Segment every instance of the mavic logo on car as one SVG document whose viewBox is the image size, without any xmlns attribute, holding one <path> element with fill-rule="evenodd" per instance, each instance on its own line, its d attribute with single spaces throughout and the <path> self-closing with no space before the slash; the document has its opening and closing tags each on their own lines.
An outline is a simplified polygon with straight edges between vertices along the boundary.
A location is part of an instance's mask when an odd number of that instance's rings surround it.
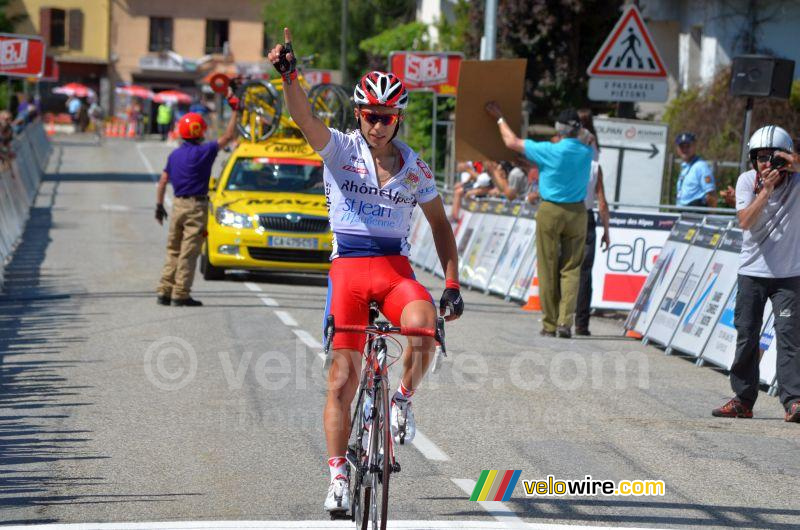
<svg viewBox="0 0 800 530">
<path fill-rule="evenodd" d="M 472 501 L 508 501 L 521 475 L 521 470 L 483 470 L 469 500 Z"/>
</svg>

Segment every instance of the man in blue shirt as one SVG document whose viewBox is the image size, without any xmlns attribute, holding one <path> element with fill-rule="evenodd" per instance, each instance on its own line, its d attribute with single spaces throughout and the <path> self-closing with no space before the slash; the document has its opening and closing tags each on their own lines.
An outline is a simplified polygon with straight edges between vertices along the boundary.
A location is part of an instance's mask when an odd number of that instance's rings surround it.
<svg viewBox="0 0 800 530">
<path fill-rule="evenodd" d="M 677 153 L 682 158 L 681 169 L 678 180 L 676 203 L 681 206 L 703 206 L 716 207 L 717 203 L 715 179 L 710 165 L 696 154 L 696 136 L 690 132 L 682 132 L 676 138 Z"/>
<path fill-rule="evenodd" d="M 236 101 L 230 103 L 234 109 L 225 131 L 216 141 L 203 142 L 207 125 L 199 114 L 187 113 L 178 122 L 179 133 L 184 142 L 170 154 L 158 184 L 157 191 L 156 219 L 160 225 L 167 216 L 163 203 L 168 181 L 172 184 L 175 197 L 171 214 L 167 244 L 167 255 L 157 292 L 157 302 L 162 305 L 189 306 L 202 306 L 201 302 L 190 297 L 190 293 L 197 261 L 202 247 L 208 214 L 208 187 L 213 164 L 220 149 L 225 148 L 235 137 Z"/>
<path fill-rule="evenodd" d="M 521 153 L 539 167 L 539 193 L 542 200 L 536 215 L 536 235 L 537 267 L 543 315 L 543 327 L 541 334 L 547 336 L 571 337 L 584 252 L 587 226 L 587 211 L 584 203 L 591 171 L 592 149 L 577 138 L 582 126 L 577 113 L 573 108 L 561 112 L 556 120 L 557 142 L 538 142 L 518 138 L 504 120 L 499 106 L 494 101 L 486 104 L 486 111 L 497 121 L 503 141 L 509 149 Z"/>
</svg>

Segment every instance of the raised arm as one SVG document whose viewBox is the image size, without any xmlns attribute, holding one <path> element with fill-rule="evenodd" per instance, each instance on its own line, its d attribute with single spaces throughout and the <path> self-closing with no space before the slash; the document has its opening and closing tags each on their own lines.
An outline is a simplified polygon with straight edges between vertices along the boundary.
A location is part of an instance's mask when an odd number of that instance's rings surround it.
<svg viewBox="0 0 800 530">
<path fill-rule="evenodd" d="M 297 76 L 296 67 L 296 59 L 292 47 L 291 34 L 289 28 L 284 28 L 284 36 L 285 44 L 278 44 L 268 53 L 268 59 L 283 78 L 283 91 L 287 107 L 294 121 L 303 133 L 311 147 L 316 151 L 320 151 L 328 144 L 331 135 L 330 131 L 321 120 L 314 116 L 306 93 L 296 80 Z"/>
<path fill-rule="evenodd" d="M 518 137 L 511 129 L 507 122 L 503 118 L 501 109 L 497 103 L 493 101 L 491 101 L 486 104 L 485 109 L 488 114 L 497 120 L 497 121 L 502 139 L 507 148 L 519 153 L 524 153 L 524 141 Z"/>
</svg>

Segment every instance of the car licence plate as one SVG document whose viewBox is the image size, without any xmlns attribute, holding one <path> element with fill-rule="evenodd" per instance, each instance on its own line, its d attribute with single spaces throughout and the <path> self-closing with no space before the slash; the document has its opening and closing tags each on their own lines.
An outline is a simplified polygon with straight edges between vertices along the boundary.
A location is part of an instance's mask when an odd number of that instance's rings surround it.
<svg viewBox="0 0 800 530">
<path fill-rule="evenodd" d="M 318 243 L 317 239 L 313 238 L 285 237 L 287 236 L 269 236 L 268 238 L 267 245 L 271 247 L 297 248 L 302 249 L 318 249 Z"/>
</svg>

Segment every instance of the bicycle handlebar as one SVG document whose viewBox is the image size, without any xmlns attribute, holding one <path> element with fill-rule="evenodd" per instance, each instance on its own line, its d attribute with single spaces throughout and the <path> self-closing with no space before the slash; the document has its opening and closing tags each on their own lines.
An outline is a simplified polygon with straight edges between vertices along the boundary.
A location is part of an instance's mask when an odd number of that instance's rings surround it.
<svg viewBox="0 0 800 530">
<path fill-rule="evenodd" d="M 398 333 L 405 336 L 429 337 L 436 338 L 436 329 L 432 328 L 427 328 L 407 327 L 403 326 L 399 327 L 385 327 L 358 325 L 335 325 L 334 332 L 350 332 L 365 333 L 394 334 Z"/>
</svg>

